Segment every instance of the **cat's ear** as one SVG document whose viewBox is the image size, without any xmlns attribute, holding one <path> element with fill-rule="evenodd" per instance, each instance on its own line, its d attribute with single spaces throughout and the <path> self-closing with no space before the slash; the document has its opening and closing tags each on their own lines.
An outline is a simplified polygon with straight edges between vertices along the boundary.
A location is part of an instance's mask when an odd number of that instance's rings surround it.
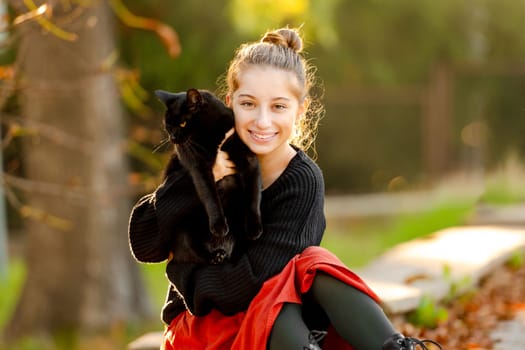
<svg viewBox="0 0 525 350">
<path fill-rule="evenodd" d="M 194 111 L 196 110 L 201 106 L 202 102 L 202 97 L 200 93 L 197 89 L 189 89 L 187 92 L 187 102 L 190 109 Z"/>
<path fill-rule="evenodd" d="M 161 90 L 155 90 L 155 94 L 159 100 L 167 106 L 169 106 L 170 102 L 176 97 L 176 94 L 167 91 Z"/>
</svg>

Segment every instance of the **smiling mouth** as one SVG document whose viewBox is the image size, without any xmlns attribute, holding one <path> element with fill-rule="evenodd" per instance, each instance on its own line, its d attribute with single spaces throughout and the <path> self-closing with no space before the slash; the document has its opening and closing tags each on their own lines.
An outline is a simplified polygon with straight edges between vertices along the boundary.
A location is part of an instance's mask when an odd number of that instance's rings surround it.
<svg viewBox="0 0 525 350">
<path fill-rule="evenodd" d="M 256 140 L 261 141 L 266 141 L 271 140 L 278 133 L 262 134 L 252 131 L 250 131 L 250 135 Z"/>
</svg>

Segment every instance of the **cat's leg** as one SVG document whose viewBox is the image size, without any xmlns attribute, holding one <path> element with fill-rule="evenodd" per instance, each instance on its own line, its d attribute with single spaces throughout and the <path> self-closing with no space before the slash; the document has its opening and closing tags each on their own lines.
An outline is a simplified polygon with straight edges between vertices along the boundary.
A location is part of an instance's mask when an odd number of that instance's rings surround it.
<svg viewBox="0 0 525 350">
<path fill-rule="evenodd" d="M 259 238 L 263 230 L 260 208 L 262 185 L 259 163 L 256 156 L 242 141 L 235 132 L 223 145 L 222 150 L 226 152 L 237 168 L 237 172 L 241 179 L 243 188 L 246 208 L 245 223 L 245 228 L 249 239 L 255 239 Z"/>
<path fill-rule="evenodd" d="M 260 207 L 262 192 L 262 182 L 258 160 L 255 155 L 254 155 L 247 158 L 247 169 L 243 177 L 243 181 L 246 193 L 246 204 L 249 209 L 247 212 L 246 222 L 246 226 L 248 237 L 254 240 L 259 238 L 263 232 L 263 228 L 261 216 Z"/>
<path fill-rule="evenodd" d="M 219 264 L 230 258 L 233 250 L 235 241 L 233 235 L 229 234 L 222 238 L 214 237 L 210 237 L 204 244 L 205 247 L 208 253 L 209 258 L 207 262 L 213 264 Z"/>
<path fill-rule="evenodd" d="M 223 237 L 228 234 L 229 230 L 219 196 L 211 169 L 194 169 L 191 173 L 197 193 L 208 215 L 210 232 L 216 237 Z"/>
</svg>

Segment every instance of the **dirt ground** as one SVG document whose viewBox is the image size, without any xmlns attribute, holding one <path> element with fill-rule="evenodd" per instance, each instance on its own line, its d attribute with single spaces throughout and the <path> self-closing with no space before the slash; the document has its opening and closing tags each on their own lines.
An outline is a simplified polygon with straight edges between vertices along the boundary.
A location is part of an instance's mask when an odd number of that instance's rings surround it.
<svg viewBox="0 0 525 350">
<path fill-rule="evenodd" d="M 494 343 L 491 334 L 500 322 L 513 318 L 517 311 L 525 310 L 525 261 L 520 261 L 514 265 L 509 264 L 499 267 L 482 280 L 477 289 L 459 297 L 449 304 L 444 306 L 448 312 L 448 318 L 442 322 L 434 329 L 425 329 L 419 328 L 407 322 L 405 317 L 394 318 L 394 323 L 404 334 L 421 339 L 430 339 L 438 341 L 446 350 L 488 350 L 493 349 Z"/>
</svg>

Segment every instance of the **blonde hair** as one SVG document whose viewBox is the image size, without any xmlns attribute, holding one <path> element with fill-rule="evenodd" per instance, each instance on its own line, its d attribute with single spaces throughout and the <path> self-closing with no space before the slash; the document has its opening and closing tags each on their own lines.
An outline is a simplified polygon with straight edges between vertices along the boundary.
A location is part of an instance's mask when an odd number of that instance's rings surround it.
<svg viewBox="0 0 525 350">
<path fill-rule="evenodd" d="M 232 96 L 239 86 L 238 79 L 242 70 L 251 65 L 265 65 L 293 73 L 297 79 L 299 91 L 297 91 L 300 102 L 305 102 L 306 109 L 304 115 L 299 118 L 295 128 L 294 134 L 290 142 L 294 145 L 306 151 L 313 146 L 317 132 L 318 124 L 324 110 L 318 99 L 313 97 L 311 91 L 315 83 L 315 69 L 302 57 L 303 42 L 297 29 L 283 28 L 266 32 L 260 41 L 243 44 L 238 48 L 233 59 L 230 64 L 225 76 L 221 77 L 222 83 L 222 95 Z"/>
</svg>

